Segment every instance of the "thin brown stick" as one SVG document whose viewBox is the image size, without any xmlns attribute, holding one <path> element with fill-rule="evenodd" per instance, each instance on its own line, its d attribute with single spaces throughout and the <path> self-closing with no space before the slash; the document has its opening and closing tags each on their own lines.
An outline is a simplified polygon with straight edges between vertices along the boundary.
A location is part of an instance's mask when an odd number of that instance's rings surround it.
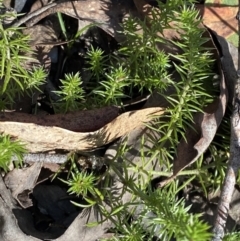
<svg viewBox="0 0 240 241">
<path fill-rule="evenodd" d="M 11 27 L 18 27 L 27 22 L 31 19 L 38 16 L 39 15 L 48 10 L 51 8 L 52 8 L 59 4 L 59 2 L 53 2 L 49 4 L 48 4 L 45 6 L 23 17 L 19 20 L 11 25 Z"/>
<path fill-rule="evenodd" d="M 233 193 L 237 175 L 238 171 L 240 168 L 240 71 L 238 71 L 238 77 L 235 86 L 235 91 L 234 108 L 231 121 L 231 131 L 230 154 L 230 158 L 222 190 L 220 199 L 218 205 L 218 209 L 216 218 L 213 230 L 213 237 L 212 241 L 221 241 L 224 236 L 226 221 L 228 216 L 229 208 Z"/>
<path fill-rule="evenodd" d="M 238 70 L 236 74 L 236 80 L 235 84 L 234 93 L 233 105 L 234 107 L 231 122 L 231 130 L 230 153 L 230 158 L 222 190 L 220 199 L 218 205 L 218 210 L 213 229 L 213 236 L 212 241 L 221 241 L 224 236 L 226 223 L 228 215 L 230 203 L 232 198 L 233 193 L 237 175 L 240 168 L 240 58 L 239 53 L 238 56 Z M 238 23 L 239 38 L 238 41 L 239 46 L 238 47 L 238 53 L 240 48 L 240 20 Z M 239 9 L 238 13 L 236 17 L 238 20 L 240 9 L 240 0 L 239 1 Z"/>
</svg>

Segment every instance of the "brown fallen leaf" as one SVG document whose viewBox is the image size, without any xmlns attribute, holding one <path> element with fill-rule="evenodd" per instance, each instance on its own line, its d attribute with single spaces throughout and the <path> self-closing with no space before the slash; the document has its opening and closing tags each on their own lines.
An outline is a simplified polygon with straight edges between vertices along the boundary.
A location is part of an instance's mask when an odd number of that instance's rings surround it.
<svg viewBox="0 0 240 241">
<path fill-rule="evenodd" d="M 199 4 L 195 7 L 200 11 L 200 15 L 202 18 L 204 25 L 213 30 L 219 35 L 226 38 L 232 35 L 233 34 L 238 32 L 238 21 L 236 18 L 237 13 L 239 9 L 237 5 L 237 7 L 227 6 L 219 6 L 218 4 L 214 5 L 205 5 Z"/>
<path fill-rule="evenodd" d="M 121 24 L 124 20 L 130 16 L 144 19 L 145 17 L 148 21 L 147 22 L 150 28 L 152 19 L 151 12 L 153 9 L 161 14 L 161 10 L 153 7 L 145 2 L 144 0 L 134 1 L 135 7 L 128 0 L 122 1 L 98 0 L 72 1 L 60 0 L 54 4 L 49 8 L 39 14 L 31 13 L 27 16 L 23 17 L 29 18 L 29 19 L 25 21 L 28 27 L 32 26 L 38 22 L 42 19 L 48 16 L 53 13 L 60 12 L 77 19 L 94 23 L 95 24 L 118 41 L 118 42 L 122 42 L 126 39 L 122 33 L 122 28 Z M 162 37 L 163 37 L 167 40 L 171 40 L 179 38 L 179 33 L 174 29 L 170 28 L 168 29 L 164 29 L 163 34 L 157 34 Z M 169 42 L 168 44 L 164 43 L 158 43 L 159 50 L 164 50 L 173 53 L 179 50 Z M 142 33 L 142 29 L 140 29 L 138 33 Z M 30 14 L 34 14 L 33 15 L 30 19 Z M 176 23 L 170 23 L 172 26 Z M 47 7 L 48 5 L 44 6 Z"/>
<path fill-rule="evenodd" d="M 50 127 L 54 126 L 58 127 L 72 131 L 81 132 L 88 132 L 97 130 L 105 125 L 111 121 L 119 115 L 119 108 L 114 106 L 108 106 L 97 109 L 73 112 L 65 114 L 60 114 L 40 116 L 23 113 L 15 112 L 0 112 L 0 122 L 13 122 L 30 123 Z M 27 124 L 26 127 L 27 129 Z"/>
<path fill-rule="evenodd" d="M 52 42 L 57 41 L 59 33 L 59 30 L 55 30 L 51 26 L 43 25 L 39 25 L 41 24 L 31 27 L 23 29 L 23 33 L 30 36 L 30 46 L 34 53 L 34 57 L 40 62 L 37 64 L 43 66 L 47 73 L 50 71 L 51 61 L 49 56 L 48 55 L 53 46 L 52 44 L 46 45 L 48 44 L 41 45 L 41 43 L 48 42 Z M 33 65 L 36 66 L 36 62 L 33 63 Z"/>
<path fill-rule="evenodd" d="M 224 74 L 229 95 L 229 103 L 233 104 L 234 102 L 234 94 L 235 88 L 234 86 L 237 76 L 238 64 L 239 63 L 238 48 L 236 47 L 232 44 L 227 41 L 226 40 L 226 39 L 220 36 L 217 36 L 217 39 L 221 47 L 222 51 L 223 58 L 222 59 L 222 65 Z"/>
<path fill-rule="evenodd" d="M 127 112 L 119 116 L 115 119 L 98 130 L 91 132 L 83 133 L 79 133 L 53 126 L 54 127 L 45 126 L 37 124 L 18 122 L 4 121 L 0 122 L 0 132 L 11 136 L 15 139 L 20 139 L 26 146 L 29 152 L 41 152 L 58 149 L 62 149 L 71 151 L 82 150 L 87 150 L 96 148 L 104 145 L 126 134 L 130 131 L 141 125 L 145 122 L 147 122 L 154 118 L 154 115 L 160 115 L 164 113 L 164 109 L 159 107 L 153 108 L 148 108 L 140 110 Z"/>
<path fill-rule="evenodd" d="M 11 191 L 13 196 L 23 208 L 28 208 L 26 207 L 32 206 L 32 202 L 30 198 L 29 199 L 29 194 L 33 189 L 34 188 L 41 170 L 42 164 L 43 163 L 37 162 L 39 163 L 34 163 L 31 167 L 20 169 L 15 169 L 8 173 L 5 178 L 4 180 L 6 185 Z M 19 196 L 21 193 L 21 197 Z"/>
<path fill-rule="evenodd" d="M 22 231 L 19 227 L 14 214 L 13 215 L 13 210 L 15 210 L 15 212 L 19 210 L 19 208 L 16 204 L 10 192 L 6 187 L 1 177 L 0 180 L 0 189 L 1 193 L 0 202 L 0 206 L 1 218 L 2 222 L 0 236 L 0 240 L 5 241 L 13 240 L 30 241 L 39 241 L 41 240 L 30 236 L 29 236 L 22 232 Z"/>
<path fill-rule="evenodd" d="M 32 5 L 30 11 L 31 12 L 33 12 L 37 10 L 38 9 L 39 9 L 45 5 L 47 5 L 49 1 L 50 0 L 36 0 Z"/>
<path fill-rule="evenodd" d="M 94 23 L 116 39 L 117 41 L 122 42 L 124 38 L 124 36 L 118 32 L 122 29 L 120 25 L 124 16 L 129 13 L 132 15 L 136 16 L 137 14 L 136 10 L 131 2 L 127 1 L 115 1 L 113 2 L 109 0 L 96 0 L 76 1 L 60 0 L 58 2 L 46 5 L 46 11 L 42 11 L 40 9 L 40 14 L 36 14 L 36 12 L 30 13 L 29 16 L 23 16 L 24 20 L 20 19 L 19 23 L 15 23 L 16 26 L 25 22 L 28 27 L 32 26 L 48 15 L 58 12 L 60 12 L 77 19 L 89 21 Z M 47 7 L 50 6 L 50 8 Z"/>
<path fill-rule="evenodd" d="M 238 48 L 231 47 L 224 38 L 217 37 L 223 52 L 223 62 L 227 63 L 224 70 L 227 72 L 226 76 L 228 85 L 233 92 L 232 93 L 233 98 L 231 99 L 232 103 L 231 125 L 230 146 L 230 154 L 225 175 L 224 181 L 221 188 L 221 193 L 215 218 L 213 228 L 213 236 L 212 241 L 218 241 L 223 240 L 224 235 L 228 231 L 226 227 L 230 212 L 230 208 L 234 205 L 230 202 L 233 198 L 234 190 L 237 186 L 237 179 L 240 168 L 239 156 L 240 144 L 239 145 L 240 133 L 239 110 L 240 96 L 239 73 L 238 69 L 239 67 L 239 53 Z"/>
</svg>

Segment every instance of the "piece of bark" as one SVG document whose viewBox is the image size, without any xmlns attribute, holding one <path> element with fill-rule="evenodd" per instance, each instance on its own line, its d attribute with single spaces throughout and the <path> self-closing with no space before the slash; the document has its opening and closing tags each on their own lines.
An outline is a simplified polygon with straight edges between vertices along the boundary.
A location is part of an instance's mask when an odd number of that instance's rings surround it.
<svg viewBox="0 0 240 241">
<path fill-rule="evenodd" d="M 44 162 L 44 164 L 61 164 L 65 163 L 68 159 L 68 154 L 59 154 L 41 153 L 26 153 L 28 154 L 23 154 L 23 162 L 26 163 L 31 163 Z M 17 156 L 12 156 L 12 161 L 18 161 L 18 160 Z"/>
<path fill-rule="evenodd" d="M 78 111 L 65 114 L 46 115 L 44 116 L 32 115 L 23 113 L 15 112 L 0 112 L 0 126 L 2 122 L 6 124 L 9 122 L 14 124 L 15 122 L 19 124 L 22 123 L 22 124 L 26 123 L 40 125 L 48 127 L 53 127 L 53 126 L 62 128 L 67 130 L 79 132 L 85 132 L 94 131 L 102 127 L 117 117 L 119 113 L 119 107 L 109 106 L 108 107 L 104 107 L 97 109 L 82 111 Z M 28 126 L 24 125 L 23 124 L 23 128 Z"/>
<path fill-rule="evenodd" d="M 149 121 L 155 117 L 160 115 L 164 113 L 164 109 L 159 107 L 153 108 L 148 108 L 140 110 L 127 112 L 121 115 L 112 121 L 96 131 L 92 132 L 82 133 L 74 132 L 54 126 L 55 127 L 44 126 L 30 123 L 2 121 L 0 124 L 0 132 L 4 134 L 9 135 L 14 139 L 18 139 L 25 143 L 28 151 L 33 153 L 38 152 L 43 152 L 52 150 L 61 149 L 70 151 L 85 150 L 93 149 L 105 145 L 126 134 L 130 131 L 136 128 L 144 123 Z"/>
<path fill-rule="evenodd" d="M 221 193 L 220 199 L 218 205 L 218 209 L 213 229 L 213 236 L 212 241 L 222 241 L 225 233 L 225 228 L 231 201 L 240 167 L 240 108 L 240 70 L 233 72 L 232 75 L 236 74 L 236 78 L 234 82 L 234 96 L 233 111 L 231 119 L 231 128 L 230 151 L 230 156 L 226 173 Z M 238 60 L 239 58 L 239 52 L 238 54 Z"/>
</svg>

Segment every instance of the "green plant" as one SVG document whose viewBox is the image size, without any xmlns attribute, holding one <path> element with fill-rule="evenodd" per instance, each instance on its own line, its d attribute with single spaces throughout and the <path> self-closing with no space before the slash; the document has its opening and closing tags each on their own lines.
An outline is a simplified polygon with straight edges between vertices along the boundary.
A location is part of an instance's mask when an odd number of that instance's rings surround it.
<svg viewBox="0 0 240 241">
<path fill-rule="evenodd" d="M 39 89 L 39 86 L 42 85 L 46 77 L 46 74 L 42 67 L 37 68 L 34 65 L 31 69 L 29 63 L 34 60 L 32 57 L 26 55 L 25 53 L 31 53 L 29 42 L 29 36 L 24 35 L 22 32 L 22 28 L 16 27 L 10 27 L 6 28 L 4 25 L 4 20 L 11 17 L 17 17 L 12 13 L 5 13 L 1 12 L 0 19 L 0 112 L 8 107 L 9 107 L 18 100 L 18 97 L 24 93 L 31 94 L 35 89 Z M 23 155 L 26 151 L 23 144 L 17 141 L 11 141 L 10 137 L 1 135 L 0 138 L 0 152 L 1 150 L 0 166 L 6 173 L 13 156 L 18 160 L 14 163 L 18 166 L 22 164 Z M 1 0 L 0 2 L 0 8 L 3 8 Z"/>
<path fill-rule="evenodd" d="M 77 173 L 71 172 L 72 178 L 66 181 L 61 179 L 64 182 L 69 186 L 68 192 L 71 194 L 75 194 L 78 196 L 82 195 L 80 196 L 86 197 L 88 193 L 88 192 L 93 193 L 94 191 L 94 183 L 95 183 L 97 178 L 92 174 L 88 174 L 83 172 L 79 172 Z"/>
<path fill-rule="evenodd" d="M 176 194 L 185 187 L 196 177 L 196 173 L 201 173 L 201 168 L 194 170 L 191 175 L 185 175 L 183 184 L 179 185 L 177 181 L 171 183 L 166 189 L 154 190 L 150 189 L 150 180 L 158 174 L 156 170 L 146 170 L 148 166 L 156 157 L 159 161 L 159 165 L 166 166 L 165 174 L 171 173 L 172 161 L 176 152 L 176 147 L 180 138 L 185 137 L 186 128 L 191 128 L 193 121 L 193 115 L 197 112 L 201 112 L 204 106 L 213 101 L 214 96 L 212 86 L 208 84 L 213 74 L 211 68 L 213 63 L 210 52 L 203 44 L 208 40 L 203 37 L 204 29 L 199 28 L 200 20 L 197 13 L 189 3 L 178 1 L 169 1 L 165 4 L 159 3 L 165 11 L 161 15 L 154 11 L 150 27 L 143 21 L 132 19 L 127 20 L 124 24 L 124 33 L 126 37 L 126 41 L 122 47 L 111 56 L 105 57 L 103 51 L 92 47 L 88 53 L 88 64 L 97 85 L 92 88 L 92 93 L 97 94 L 97 98 L 100 104 L 121 104 L 121 99 L 127 97 L 133 98 L 136 88 L 140 93 L 156 91 L 168 101 L 169 105 L 164 115 L 150 127 L 152 131 L 147 138 L 153 143 L 153 149 L 141 153 L 141 162 L 137 164 L 123 157 L 127 147 L 124 145 L 118 150 L 118 154 L 115 158 L 121 157 L 123 160 L 122 164 L 111 162 L 108 172 L 104 176 L 103 180 L 111 180 L 112 171 L 124 185 L 119 194 L 114 193 L 114 187 L 110 181 L 103 184 L 105 188 L 95 188 L 94 184 L 88 186 L 90 195 L 84 200 L 89 201 L 89 205 L 100 212 L 104 220 L 109 219 L 115 224 L 116 240 L 142 240 L 156 236 L 162 240 L 170 240 L 174 237 L 178 240 L 209 240 L 211 236 L 208 225 L 199 220 L 201 215 L 189 213 L 189 207 L 185 207 L 184 200 L 176 198 Z M 179 41 L 171 39 L 171 44 L 179 49 L 176 54 L 168 54 L 164 51 L 159 51 L 158 43 L 169 43 L 158 33 L 170 27 L 169 23 L 174 21 L 178 23 L 175 30 L 181 37 Z M 138 219 L 128 223 L 128 218 L 140 205 L 144 208 L 137 215 Z M 123 204 L 122 199 L 125 192 L 129 192 L 133 196 L 129 202 Z M 173 79 L 169 71 L 174 68 L 179 79 Z M 175 92 L 163 94 L 168 87 L 175 87 Z M 161 137 L 157 141 L 154 137 L 154 132 L 160 133 Z M 144 30 L 142 36 L 136 32 L 139 27 Z M 75 189 L 75 184 L 70 181 L 71 192 Z M 149 212 L 155 213 L 154 217 L 147 218 Z M 146 139 L 142 139 L 143 147 Z M 147 227 L 143 226 L 147 219 Z"/>
<path fill-rule="evenodd" d="M 198 171 L 199 169 L 199 173 L 200 174 L 196 175 L 196 181 L 200 183 L 203 192 L 206 198 L 207 197 L 209 193 L 214 193 L 220 190 L 221 187 L 225 176 L 226 169 L 227 169 L 228 154 L 229 153 L 224 150 L 222 150 L 218 148 L 214 145 L 213 144 L 209 146 L 209 156 L 207 157 L 203 155 L 201 156 L 193 166 L 193 169 L 195 166 Z M 208 163 L 204 162 L 207 158 L 209 161 Z"/>
<path fill-rule="evenodd" d="M 128 159 L 123 156 L 127 149 L 125 145 L 122 145 L 116 157 L 117 161 L 119 157 L 123 158 L 121 164 L 111 162 L 110 167 L 124 185 L 126 189 L 118 194 L 120 195 L 114 197 L 119 201 L 109 202 L 114 204 L 110 205 L 113 211 L 108 213 L 114 213 L 114 216 L 109 214 L 111 217 L 116 227 L 117 233 L 119 233 L 119 240 L 131 240 L 132 235 L 137 224 L 138 229 L 141 230 L 139 234 L 141 234 L 150 239 L 157 236 L 161 240 L 170 240 L 174 237 L 178 240 L 209 240 L 211 234 L 208 225 L 201 221 L 201 214 L 190 214 L 189 211 L 190 207 L 186 207 L 183 199 L 178 200 L 177 194 L 192 181 L 195 176 L 193 176 L 180 185 L 177 180 L 162 189 L 155 190 L 151 186 L 150 181 L 155 174 L 155 170 L 147 168 L 153 160 L 151 157 L 147 158 L 142 154 L 139 163 L 134 164 Z M 132 197 L 129 202 L 122 204 L 121 203 L 122 196 L 126 191 L 131 193 Z M 129 213 L 133 215 L 133 226 L 129 225 L 126 216 Z M 142 138 L 142 148 L 144 144 L 144 138 Z M 136 215 L 136 219 L 134 219 L 134 215 Z M 167 171 L 172 168 L 167 168 Z"/>
<path fill-rule="evenodd" d="M 146 91 L 152 92 L 153 90 L 157 90 L 160 92 L 165 89 L 171 84 L 171 80 L 169 72 L 170 65 L 170 61 L 169 56 L 165 52 L 158 49 L 157 42 L 165 42 L 164 38 L 158 37 L 159 28 L 156 27 L 150 28 L 143 22 L 140 22 L 134 19 L 129 19 L 123 23 L 124 32 L 126 36 L 126 40 L 123 47 L 119 51 L 122 57 L 119 61 L 129 72 L 129 96 L 132 96 L 134 87 L 138 88 L 140 93 Z M 139 24 L 141 29 L 143 29 L 143 34 L 138 34 Z M 160 19 L 153 19 L 153 24 L 156 20 Z M 163 27 L 160 23 L 158 27 Z"/>
<path fill-rule="evenodd" d="M 59 11 L 57 14 L 60 26 L 65 39 L 65 40 L 69 40 L 68 39 L 67 33 L 64 21 L 61 13 Z"/>
<path fill-rule="evenodd" d="M 238 232 L 234 232 L 232 233 L 228 233 L 224 236 L 223 241 L 238 241 L 240 237 L 240 233 Z"/>
<path fill-rule="evenodd" d="M 209 93 L 209 88 L 207 92 L 203 83 L 209 82 L 209 77 L 212 76 L 211 69 L 211 65 L 212 61 L 210 53 L 207 51 L 203 45 L 207 40 L 205 37 L 198 38 L 203 35 L 204 30 L 198 27 L 200 23 L 198 13 L 191 8 L 187 8 L 183 6 L 180 13 L 175 14 L 176 19 L 179 23 L 178 27 L 180 32 L 182 32 L 181 37 L 182 41 L 178 42 L 174 41 L 173 43 L 181 49 L 182 53 L 173 56 L 180 61 L 174 64 L 175 68 L 181 79 L 174 86 L 177 94 L 175 94 L 165 97 L 171 105 L 166 114 L 169 118 L 169 123 L 158 122 L 162 127 L 160 131 L 165 134 L 159 141 L 159 149 L 163 146 L 166 141 L 170 141 L 173 147 L 177 144 L 180 136 L 184 138 L 186 129 L 191 127 L 193 123 L 193 114 L 199 111 L 201 112 L 203 107 L 209 102 L 213 101 L 212 97 Z"/>
<path fill-rule="evenodd" d="M 54 92 L 60 97 L 60 98 L 58 103 L 54 103 L 55 111 L 58 112 L 65 112 L 77 110 L 83 105 L 85 97 L 84 95 L 85 93 L 82 87 L 81 88 L 82 82 L 78 72 L 75 75 L 71 74 L 66 74 L 65 76 L 65 80 L 60 80 L 62 84 L 62 85 L 59 90 Z M 83 103 L 80 102 L 82 101 Z"/>
<path fill-rule="evenodd" d="M 106 57 L 104 56 L 104 52 L 100 49 L 98 48 L 94 49 L 93 46 L 91 46 L 87 53 L 86 60 L 87 58 L 89 66 L 87 69 L 91 71 L 94 78 L 95 77 L 98 83 L 100 81 L 100 77 L 104 74 L 106 65 L 105 66 Z"/>
<path fill-rule="evenodd" d="M 27 92 L 29 94 L 35 89 L 36 89 L 44 83 L 46 76 L 46 74 L 42 67 L 38 68 L 34 67 L 30 68 L 30 62 L 34 60 L 33 58 L 29 56 L 32 53 L 29 43 L 30 38 L 22 33 L 22 28 L 16 27 L 11 27 L 5 28 L 3 24 L 5 18 L 11 17 L 13 13 L 6 13 L 0 15 L 0 77 L 1 83 L 0 87 L 1 101 L 1 110 L 5 108 L 7 104 L 13 104 L 16 100 L 23 92 Z M 2 8 L 2 0 L 0 4 Z"/>
<path fill-rule="evenodd" d="M 104 56 L 104 52 L 98 48 L 94 49 L 93 47 L 88 51 L 86 60 L 89 66 L 87 69 L 91 71 L 93 79 L 90 83 L 92 91 L 89 95 L 96 95 L 97 100 L 101 105 L 106 104 L 114 104 L 121 105 L 121 100 L 126 97 L 133 98 L 135 94 L 133 89 L 137 89 L 138 93 L 142 94 L 145 92 L 151 92 L 156 89 L 160 91 L 167 87 L 171 83 L 169 74 L 168 73 L 168 69 L 170 66 L 168 55 L 156 48 L 155 43 L 147 44 L 145 35 L 141 35 L 135 34 L 135 28 L 132 28 L 133 20 L 130 19 L 125 22 L 123 27 L 127 40 L 121 48 L 109 56 Z"/>
<path fill-rule="evenodd" d="M 98 95 L 102 97 L 102 105 L 116 104 L 117 105 L 122 98 L 127 97 L 125 93 L 124 92 L 124 88 L 129 85 L 128 84 L 128 75 L 127 70 L 121 66 L 119 67 L 115 67 L 110 69 L 109 73 L 106 73 L 105 76 L 106 80 L 102 80 L 99 84 L 100 85 L 99 87 L 94 89 L 93 93 Z"/>
<path fill-rule="evenodd" d="M 202 221 L 200 221 L 201 214 L 196 214 L 194 215 L 189 213 L 190 207 L 185 207 L 184 200 L 176 200 L 176 196 L 171 192 L 167 190 L 159 190 L 149 194 L 151 195 L 148 201 L 146 210 L 143 211 L 143 215 L 146 215 L 150 210 L 156 214 L 156 217 L 149 220 L 153 229 L 159 227 L 159 237 L 163 240 L 170 240 L 174 236 L 178 240 L 208 240 L 211 236 L 210 227 Z"/>
<path fill-rule="evenodd" d="M 160 190 L 156 190 L 150 185 L 153 177 L 157 175 L 170 175 L 172 171 L 172 162 L 176 153 L 176 147 L 180 139 L 185 137 L 186 129 L 192 127 L 194 114 L 202 110 L 214 97 L 212 87 L 209 83 L 212 75 L 212 62 L 210 50 L 203 46 L 207 39 L 203 37 L 203 29 L 199 28 L 200 18 L 189 1 L 177 0 L 164 3 L 158 2 L 163 10 L 160 15 L 157 11 L 153 12 L 150 26 L 144 21 L 129 18 L 123 25 L 126 42 L 110 56 L 105 56 L 101 49 L 91 47 L 87 53 L 88 69 L 92 75 L 91 81 L 86 86 L 87 92 L 82 87 L 82 82 L 79 74 L 65 74 L 65 80 L 61 80 L 62 85 L 56 93 L 60 96 L 60 102 L 54 104 L 56 109 L 65 112 L 85 108 L 94 99 L 98 106 L 116 104 L 120 106 L 123 98 L 134 98 L 135 94 L 149 93 L 156 91 L 167 100 L 168 104 L 165 114 L 149 127 L 153 131 L 146 138 L 142 138 L 142 146 L 140 147 L 141 161 L 137 164 L 126 158 L 125 154 L 129 148 L 124 142 L 120 147 L 117 154 L 109 165 L 108 169 L 103 175 L 97 176 L 92 173 L 80 172 L 75 167 L 71 169 L 69 180 L 61 180 L 69 186 L 69 192 L 78 196 L 82 196 L 88 204 L 75 204 L 82 207 L 95 208 L 102 216 L 101 222 L 110 219 L 115 226 L 116 235 L 112 240 L 140 241 L 157 237 L 165 241 L 174 238 L 178 240 L 209 240 L 211 236 L 208 225 L 201 221 L 201 215 L 189 213 L 190 207 L 186 207 L 183 199 L 178 199 L 177 194 L 193 180 L 198 176 L 205 195 L 209 187 L 216 189 L 220 184 L 223 173 L 222 160 L 217 149 L 213 145 L 210 150 L 220 166 L 212 176 L 207 178 L 203 164 L 203 159 L 199 159 L 193 170 L 188 171 L 181 184 L 177 180 Z M 29 58 L 21 53 L 30 50 L 27 37 L 22 35 L 20 28 L 11 28 L 5 29 L 0 23 L 1 54 L 0 58 L 1 96 L 1 105 L 3 109 L 7 101 L 13 103 L 15 97 L 25 91 L 38 88 L 45 76 L 43 69 L 26 70 L 23 65 Z M 1 137 L 0 147 L 2 156 L 0 165 L 6 172 L 12 155 L 16 155 L 21 163 L 24 147 L 17 142 L 10 142 L 10 137 Z M 174 28 L 181 38 L 177 40 L 167 40 L 161 35 L 166 28 Z M 159 44 L 168 45 L 169 43 L 178 49 L 177 54 L 167 54 L 163 49 L 159 51 Z M 167 167 L 164 171 L 159 172 L 153 169 L 147 170 L 148 165 L 155 159 L 159 159 L 159 166 Z M 120 191 L 114 187 L 113 176 L 117 178 L 123 185 Z M 153 142 L 153 148 L 143 152 L 143 146 L 146 141 Z M 126 192 L 131 193 L 132 199 L 124 203 L 122 199 Z M 154 137 L 154 132 L 160 133 L 161 137 L 157 141 Z M 174 93 L 167 93 L 168 87 L 174 87 Z M 139 27 L 143 30 L 143 34 L 136 33 Z M 170 22 L 177 22 L 178 26 L 170 26 Z M 122 163 L 113 162 L 119 158 L 123 159 Z M 221 157 L 226 158 L 225 151 Z M 140 207 L 136 216 L 135 211 Z M 238 237 L 234 233 L 232 237 Z"/>
<path fill-rule="evenodd" d="M 26 151 L 23 144 L 22 144 L 18 141 L 11 141 L 10 137 L 8 136 L 2 136 L 1 134 L 0 139 L 0 168 L 2 168 L 6 173 L 8 170 L 10 162 L 11 164 L 12 158 L 14 155 L 17 159 L 17 161 L 15 161 L 15 165 L 17 166 L 22 165 L 23 155 Z"/>
</svg>

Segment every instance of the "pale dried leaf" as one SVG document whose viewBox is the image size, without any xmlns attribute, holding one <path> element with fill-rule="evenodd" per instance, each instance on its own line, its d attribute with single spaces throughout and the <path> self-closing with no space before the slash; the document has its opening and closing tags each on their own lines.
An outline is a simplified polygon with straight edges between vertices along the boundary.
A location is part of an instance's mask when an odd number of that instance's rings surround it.
<svg viewBox="0 0 240 241">
<path fill-rule="evenodd" d="M 28 195 L 33 189 L 34 188 L 39 175 L 41 170 L 42 164 L 42 163 L 37 162 L 39 163 L 34 163 L 31 167 L 20 169 L 15 169 L 8 173 L 5 178 L 4 180 L 6 185 L 11 191 L 13 196 L 20 204 L 23 208 L 27 208 L 27 207 L 31 206 L 32 203 L 29 198 Z M 27 190 L 28 192 L 26 196 L 25 194 L 24 201 L 22 196 L 20 201 L 18 195 L 24 193 L 22 192 Z"/>
<path fill-rule="evenodd" d="M 94 131 L 99 129 L 111 121 L 118 116 L 119 112 L 119 108 L 112 106 L 108 106 L 97 109 L 88 110 L 72 112 L 65 114 L 46 115 L 44 116 L 25 114 L 27 113 L 11 112 L 0 112 L 0 122 L 15 122 L 30 123 L 44 126 L 48 126 L 52 127 L 53 126 L 58 127 L 69 130 L 79 132 L 87 132 Z"/>
<path fill-rule="evenodd" d="M 0 201 L 0 210 L 1 214 L 0 231 L 1 229 L 0 236 L 0 240 L 3 241 L 12 241 L 16 240 L 27 241 L 40 241 L 39 239 L 29 236 L 23 233 L 20 229 L 18 225 L 15 217 L 13 213 L 13 210 L 19 210 L 17 205 L 15 204 L 14 200 L 11 195 L 9 190 L 6 187 L 1 177 L 0 179 L 0 190 L 1 194 Z"/>
<path fill-rule="evenodd" d="M 126 134 L 130 131 L 136 128 L 144 123 L 149 121 L 154 118 L 154 116 L 163 114 L 164 110 L 161 108 L 155 107 L 157 108 L 150 108 L 134 111 L 127 112 L 121 115 L 97 131 L 84 133 L 79 133 L 70 131 L 57 127 L 40 126 L 40 125 L 30 123 L 12 122 L 6 121 L 0 122 L 0 132 L 12 136 L 13 138 L 20 139 L 26 146 L 29 152 L 42 152 L 57 149 L 62 149 L 71 151 L 82 150 L 87 150 L 96 148 L 104 145 L 111 142 L 120 137 Z"/>
<path fill-rule="evenodd" d="M 238 5 L 237 7 L 230 6 L 226 6 L 212 5 L 214 6 L 208 5 L 199 4 L 195 6 L 199 9 L 204 25 L 213 30 L 219 35 L 226 38 L 233 34 L 238 32 L 238 21 L 236 18 L 237 13 L 239 9 Z"/>
</svg>

